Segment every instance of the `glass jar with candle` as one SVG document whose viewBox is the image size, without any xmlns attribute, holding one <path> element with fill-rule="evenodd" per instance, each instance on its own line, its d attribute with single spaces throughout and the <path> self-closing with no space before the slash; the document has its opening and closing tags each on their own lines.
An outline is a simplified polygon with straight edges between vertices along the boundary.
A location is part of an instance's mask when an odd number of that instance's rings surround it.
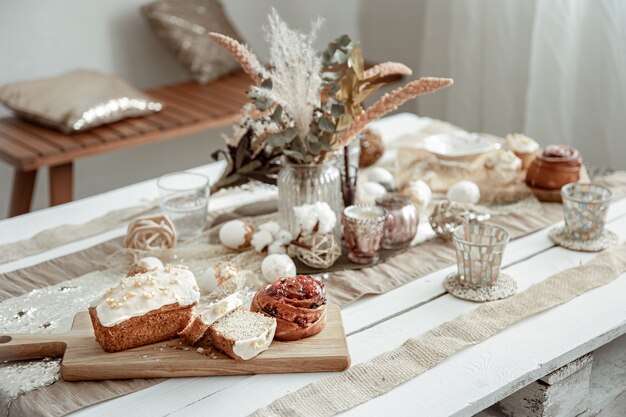
<svg viewBox="0 0 626 417">
<path fill-rule="evenodd" d="M 394 193 L 388 193 L 376 199 L 376 205 L 377 205 L 387 210 L 388 214 L 385 224 L 385 233 L 383 243 L 383 247 L 387 249 L 400 249 L 408 246 L 416 235 L 419 221 L 419 216 L 417 210 L 409 197 L 395 191 Z"/>
</svg>

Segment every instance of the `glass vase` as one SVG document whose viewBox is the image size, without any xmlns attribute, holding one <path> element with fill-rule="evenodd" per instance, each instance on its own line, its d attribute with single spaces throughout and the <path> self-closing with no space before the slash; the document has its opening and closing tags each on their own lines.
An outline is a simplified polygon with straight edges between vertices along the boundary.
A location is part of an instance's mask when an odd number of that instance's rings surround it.
<svg viewBox="0 0 626 417">
<path fill-rule="evenodd" d="M 278 204 L 279 218 L 282 225 L 293 233 L 297 232 L 296 227 L 293 208 L 304 204 L 312 204 L 318 202 L 326 202 L 337 215 L 337 222 L 336 231 L 339 232 L 340 217 L 343 207 L 341 188 L 341 176 L 334 157 L 323 163 L 307 165 L 292 163 L 285 158 L 277 179 L 278 193 Z"/>
</svg>

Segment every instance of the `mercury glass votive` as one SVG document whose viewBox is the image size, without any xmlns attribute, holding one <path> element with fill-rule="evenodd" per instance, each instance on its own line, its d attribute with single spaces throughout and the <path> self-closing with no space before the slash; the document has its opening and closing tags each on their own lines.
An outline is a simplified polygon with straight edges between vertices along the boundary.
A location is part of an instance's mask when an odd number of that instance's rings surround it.
<svg viewBox="0 0 626 417">
<path fill-rule="evenodd" d="M 561 188 L 561 193 L 563 204 L 565 228 L 568 237 L 578 240 L 593 240 L 597 239 L 602 235 L 611 198 L 613 194 L 608 188 L 594 184 L 570 183 Z"/>
<path fill-rule="evenodd" d="M 383 208 L 378 206 L 360 205 L 353 205 L 345 208 L 342 214 L 342 221 L 344 237 L 346 245 L 349 251 L 348 256 L 349 260 L 355 263 L 362 264 L 369 264 L 378 261 L 382 242 L 384 235 L 385 220 L 387 216 L 387 211 Z"/>
<path fill-rule="evenodd" d="M 462 285 L 472 288 L 480 288 L 496 284 L 500 272 L 503 252 L 509 240 L 509 233 L 502 227 L 487 223 L 469 223 L 457 227 L 452 235 L 456 250 L 458 273 L 458 280 Z"/>
<path fill-rule="evenodd" d="M 416 235 L 419 221 L 419 216 L 415 206 L 410 198 L 401 193 L 394 192 L 388 193 L 376 199 L 376 205 L 382 207 L 387 210 L 388 214 L 385 224 L 385 233 L 383 241 L 383 247 L 387 249 L 399 249 L 408 246 Z"/>
</svg>

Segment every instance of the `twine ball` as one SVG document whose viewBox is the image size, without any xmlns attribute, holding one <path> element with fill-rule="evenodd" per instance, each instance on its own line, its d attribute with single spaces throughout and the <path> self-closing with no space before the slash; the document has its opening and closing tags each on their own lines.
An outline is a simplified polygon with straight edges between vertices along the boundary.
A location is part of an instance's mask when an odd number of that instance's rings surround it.
<svg viewBox="0 0 626 417">
<path fill-rule="evenodd" d="M 297 258 L 303 263 L 311 268 L 320 269 L 329 269 L 337 260 L 341 254 L 341 246 L 332 232 L 327 234 L 316 234 L 301 240 L 302 246 L 297 247 Z"/>
<path fill-rule="evenodd" d="M 137 218 L 129 224 L 126 237 L 124 241 L 124 247 L 139 250 L 149 251 L 167 249 L 173 248 L 176 244 L 177 238 L 177 234 L 174 226 L 171 220 L 165 215 L 157 215 L 155 216 L 148 216 Z"/>
</svg>

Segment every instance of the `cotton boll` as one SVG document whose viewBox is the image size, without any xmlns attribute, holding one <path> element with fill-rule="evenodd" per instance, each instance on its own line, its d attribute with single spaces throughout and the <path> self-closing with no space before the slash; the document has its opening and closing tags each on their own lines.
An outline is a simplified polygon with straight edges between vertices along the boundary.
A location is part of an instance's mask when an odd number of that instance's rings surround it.
<svg viewBox="0 0 626 417">
<path fill-rule="evenodd" d="M 280 225 L 276 222 L 272 221 L 261 224 L 258 228 L 258 230 L 268 232 L 274 236 L 276 236 L 278 232 L 279 233 L 281 229 Z"/>
<path fill-rule="evenodd" d="M 217 282 L 214 269 L 212 265 L 208 267 L 204 271 L 199 274 L 195 274 L 197 284 L 202 294 L 207 294 L 213 291 L 217 288 Z"/>
<path fill-rule="evenodd" d="M 384 186 L 386 190 L 390 190 L 394 188 L 394 180 L 393 176 L 389 171 L 384 168 L 380 167 L 371 167 L 367 172 L 366 176 L 369 181 L 377 183 Z"/>
<path fill-rule="evenodd" d="M 276 241 L 284 245 L 288 245 L 293 239 L 292 235 L 289 231 L 285 230 L 282 230 L 278 231 L 274 236 L 274 241 Z"/>
<path fill-rule="evenodd" d="M 463 203 L 473 204 L 477 204 L 480 199 L 480 190 L 476 183 L 469 181 L 464 180 L 456 183 L 448 190 L 447 194 L 447 198 L 452 201 Z"/>
<path fill-rule="evenodd" d="M 299 206 L 293 207 L 294 216 L 296 221 L 298 231 L 306 235 L 310 234 L 315 227 L 318 222 L 317 217 L 315 213 L 315 205 L 311 204 L 306 204 Z"/>
<path fill-rule="evenodd" d="M 286 246 L 281 243 L 277 241 L 271 243 L 268 247 L 268 253 L 269 255 L 276 254 L 286 254 L 287 250 Z"/>
<path fill-rule="evenodd" d="M 284 254 L 273 254 L 266 257 L 263 261 L 261 266 L 262 274 L 267 281 L 274 281 L 277 279 L 285 277 L 292 277 L 296 275 L 296 268 L 292 259 L 288 256 Z"/>
<path fill-rule="evenodd" d="M 219 238 L 221 243 L 228 248 L 236 250 L 242 250 L 250 246 L 251 239 L 254 231 L 252 226 L 239 220 L 234 220 L 226 222 L 220 229 Z"/>
<path fill-rule="evenodd" d="M 267 247 L 272 244 L 274 238 L 270 232 L 264 231 L 259 231 L 254 234 L 251 241 L 251 245 L 254 247 L 255 251 L 260 252 L 264 250 Z"/>
<path fill-rule="evenodd" d="M 371 205 L 375 204 L 375 199 L 387 193 L 386 188 L 381 185 L 375 182 L 368 181 L 358 185 L 357 190 L 357 202 L 360 204 Z"/>
<path fill-rule="evenodd" d="M 316 204 L 317 213 L 318 227 L 317 233 L 324 234 L 332 232 L 336 225 L 337 217 L 335 213 L 332 209 L 326 202 L 320 202 Z"/>
</svg>

